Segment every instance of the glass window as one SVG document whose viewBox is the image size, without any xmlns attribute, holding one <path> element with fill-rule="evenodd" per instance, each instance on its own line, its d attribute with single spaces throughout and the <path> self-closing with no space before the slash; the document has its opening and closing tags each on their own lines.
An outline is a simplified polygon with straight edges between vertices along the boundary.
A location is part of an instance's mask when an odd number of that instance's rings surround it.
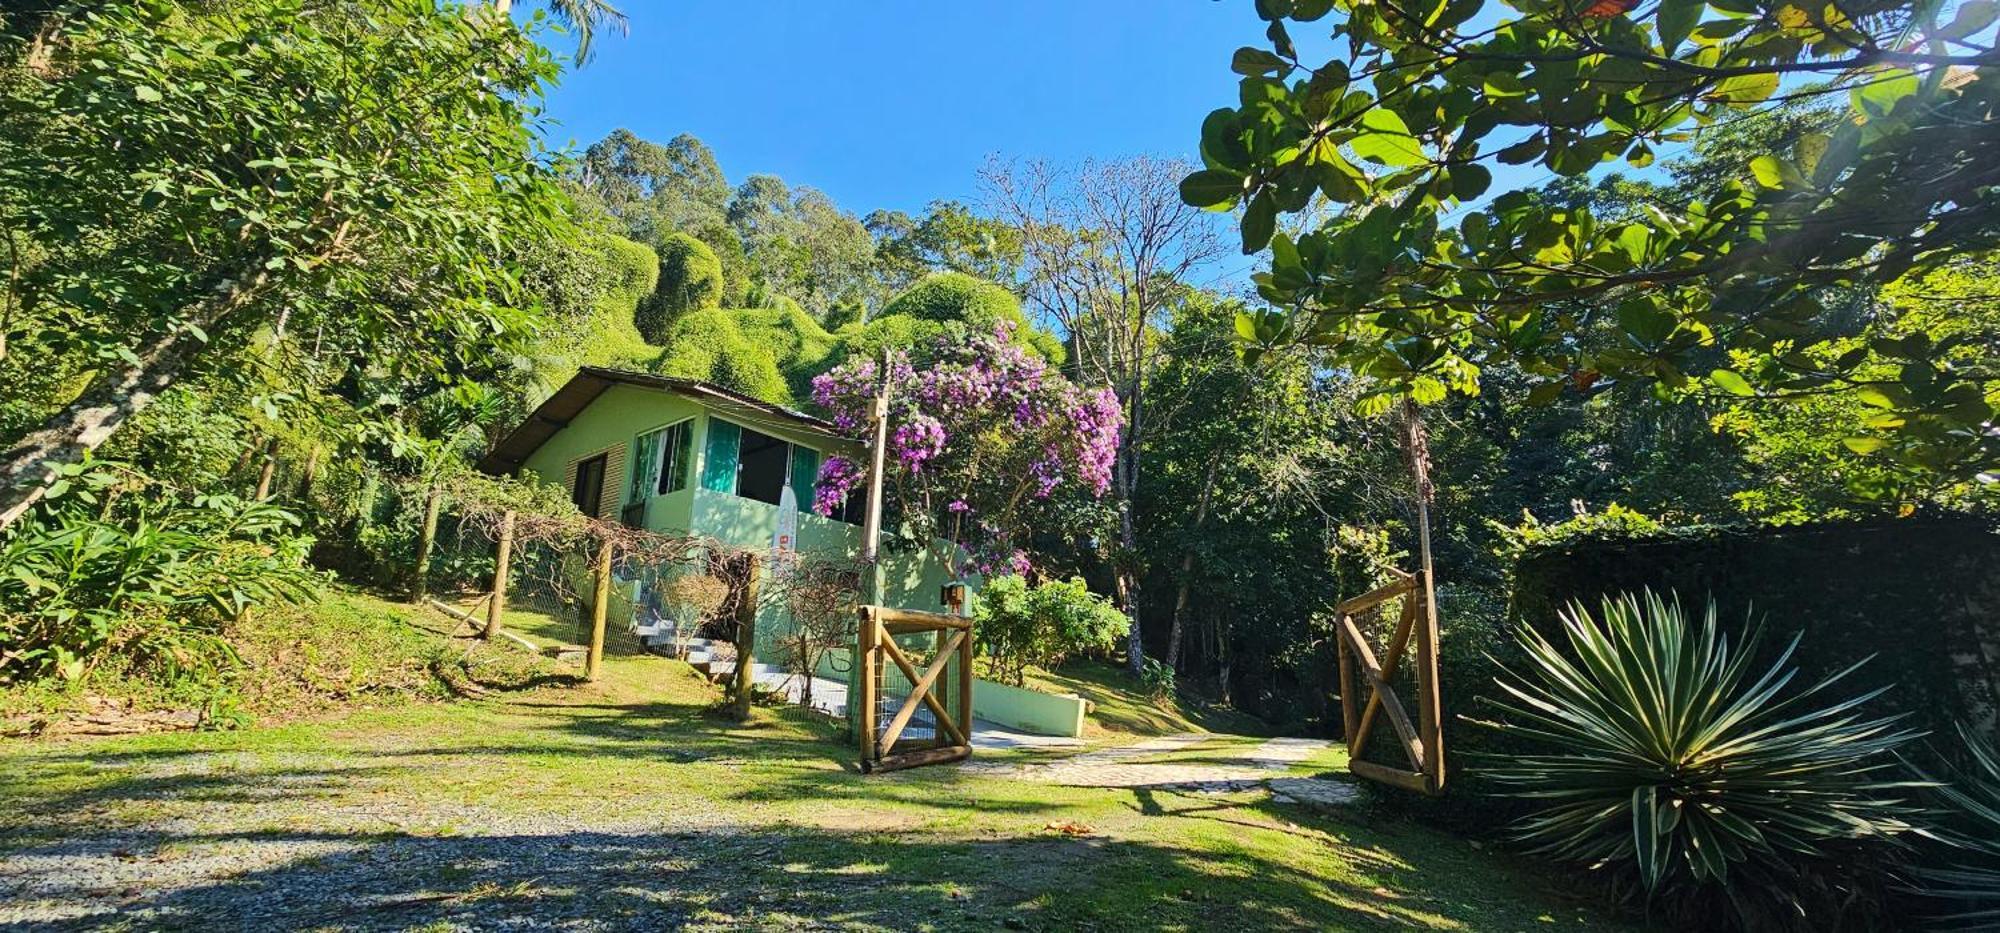
<svg viewBox="0 0 2000 933">
<path fill-rule="evenodd" d="M 790 445 L 784 440 L 749 429 L 742 429 L 739 450 L 739 466 L 735 493 L 739 496 L 775 505 L 779 503 L 790 469 Z"/>
<path fill-rule="evenodd" d="M 685 489 L 689 483 L 692 461 L 692 419 L 642 435 L 638 441 L 639 461 L 634 473 L 635 501 L 641 493 L 662 495 Z"/>
</svg>

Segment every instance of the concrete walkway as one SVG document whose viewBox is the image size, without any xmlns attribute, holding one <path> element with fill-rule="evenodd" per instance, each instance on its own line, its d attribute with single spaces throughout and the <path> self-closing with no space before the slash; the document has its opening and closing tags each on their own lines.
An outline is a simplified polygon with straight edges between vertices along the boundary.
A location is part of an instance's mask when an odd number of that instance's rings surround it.
<svg viewBox="0 0 2000 933">
<path fill-rule="evenodd" d="M 1230 737 L 1210 734 L 1184 733 L 1153 738 L 1131 745 L 1102 749 L 1054 762 L 1021 764 L 970 762 L 963 767 L 978 773 L 1076 787 L 1172 789 L 1216 793 L 1266 788 L 1281 802 L 1322 806 L 1345 805 L 1358 800 L 1358 788 L 1350 782 L 1322 777 L 1289 776 L 1290 769 L 1331 744 L 1324 739 L 1274 738 L 1250 749 L 1239 745 L 1221 747 L 1200 758 L 1176 755 L 1205 743 Z M 1175 756 L 1180 760 L 1147 760 Z"/>
</svg>

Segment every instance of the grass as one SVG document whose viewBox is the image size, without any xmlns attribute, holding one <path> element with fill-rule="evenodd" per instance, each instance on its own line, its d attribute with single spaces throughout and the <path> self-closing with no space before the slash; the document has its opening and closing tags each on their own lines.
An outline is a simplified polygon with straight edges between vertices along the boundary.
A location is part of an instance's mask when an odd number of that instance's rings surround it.
<svg viewBox="0 0 2000 933">
<path fill-rule="evenodd" d="M 78 715 L 104 716 L 107 708 L 133 712 L 197 710 L 222 725 L 267 724 L 355 709 L 445 699 L 465 690 L 517 687 L 553 670 L 525 655 L 438 637 L 454 623 L 425 609 L 390 601 L 351 587 L 329 586 L 311 604 L 262 609 L 227 627 L 227 637 L 241 664 L 214 672 L 198 671 L 171 678 L 106 666 L 77 681 L 48 680 L 0 691 L 0 721 L 15 731 L 59 730 Z"/>
<path fill-rule="evenodd" d="M 1095 744 L 1127 737 L 1194 732 L 1223 732 L 1248 735 L 1268 734 L 1269 727 L 1261 721 L 1232 710 L 1189 707 L 1170 698 L 1156 698 L 1147 694 L 1123 667 L 1097 660 L 1077 659 L 1052 672 L 1030 667 L 1025 675 L 1025 687 L 1053 694 L 1076 694 L 1093 704 L 1086 716 L 1085 738 Z"/>
<path fill-rule="evenodd" d="M 1276 804 L 1265 793 L 1193 794 L 1163 788 L 1073 789 L 939 767 L 863 777 L 838 725 L 796 709 L 758 708 L 748 724 L 725 723 L 707 712 L 720 693 L 682 663 L 613 649 L 598 683 L 449 703 L 415 703 L 233 732 L 155 735 L 87 742 L 0 743 L 0 809 L 0 856 L 111 827 L 139 830 L 157 851 L 180 854 L 227 839 L 340 839 L 363 852 L 352 859 L 306 862 L 205 881 L 209 894 L 255 900 L 304 872 L 338 872 L 356 887 L 406 898 L 398 923 L 444 925 L 475 909 L 643 918 L 667 908 L 689 926 L 785 928 L 808 922 L 877 929 L 1417 929 L 1466 930 L 1615 929 L 1617 925 L 1544 878 L 1468 843 L 1360 806 L 1329 813 Z M 1226 723 L 1116 691 L 1116 670 L 1089 666 L 1042 678 L 1097 699 L 1099 731 L 1210 731 Z M 552 820 L 564 834 L 558 856 L 527 856 L 510 819 Z M 1203 760 L 1256 740 L 1224 734 L 1148 760 Z M 450 862 L 421 873 L 380 867 L 441 852 Z M 1341 766 L 1331 751 L 1297 769 L 1300 773 Z"/>
</svg>

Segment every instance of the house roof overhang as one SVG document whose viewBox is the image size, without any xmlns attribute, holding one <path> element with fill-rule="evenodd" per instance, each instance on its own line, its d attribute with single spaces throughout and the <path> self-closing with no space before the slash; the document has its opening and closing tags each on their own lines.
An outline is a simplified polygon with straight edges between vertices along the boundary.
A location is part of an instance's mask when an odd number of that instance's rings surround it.
<svg viewBox="0 0 2000 933">
<path fill-rule="evenodd" d="M 492 475 L 513 475 L 538 448 L 614 385 L 625 385 L 680 394 L 726 410 L 745 411 L 786 421 L 800 429 L 836 438 L 842 436 L 830 421 L 703 381 L 599 367 L 583 367 L 480 460 L 477 469 Z"/>
</svg>

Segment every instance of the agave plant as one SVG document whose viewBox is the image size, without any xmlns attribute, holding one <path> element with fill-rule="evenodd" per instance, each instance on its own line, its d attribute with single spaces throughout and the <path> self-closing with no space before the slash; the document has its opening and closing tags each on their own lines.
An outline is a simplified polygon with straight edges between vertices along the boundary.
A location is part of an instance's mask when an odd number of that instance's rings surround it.
<svg viewBox="0 0 2000 933">
<path fill-rule="evenodd" d="M 1970 761 L 1936 789 L 1944 824 L 1940 835 L 1956 850 L 1948 865 L 1917 869 L 1914 880 L 1917 892 L 1944 905 L 1933 920 L 1940 929 L 2000 931 L 2000 750 L 1960 727 Z"/>
<path fill-rule="evenodd" d="M 1511 699 L 1494 702 L 1505 718 L 1486 724 L 1548 750 L 1506 759 L 1487 776 L 1538 807 L 1518 825 L 1519 837 L 1537 852 L 1635 882 L 1650 900 L 1669 893 L 1682 898 L 1727 897 L 1748 924 L 1745 897 L 1777 896 L 1793 915 L 1805 909 L 1797 880 L 1813 862 L 1857 840 L 1887 840 L 1911 829 L 1897 791 L 1910 785 L 1888 780 L 1892 749 L 1915 736 L 1891 718 L 1865 717 L 1857 711 L 1880 691 L 1831 702 L 1823 696 L 1859 664 L 1803 690 L 1789 690 L 1798 672 L 1790 663 L 1798 638 L 1754 678 L 1760 628 L 1754 625 L 1737 645 L 1719 631 L 1712 601 L 1699 621 L 1690 625 L 1678 604 L 1649 593 L 1605 599 L 1599 619 L 1575 604 L 1561 617 L 1568 651 L 1524 626 L 1519 634 L 1528 667 L 1499 682 Z"/>
</svg>

